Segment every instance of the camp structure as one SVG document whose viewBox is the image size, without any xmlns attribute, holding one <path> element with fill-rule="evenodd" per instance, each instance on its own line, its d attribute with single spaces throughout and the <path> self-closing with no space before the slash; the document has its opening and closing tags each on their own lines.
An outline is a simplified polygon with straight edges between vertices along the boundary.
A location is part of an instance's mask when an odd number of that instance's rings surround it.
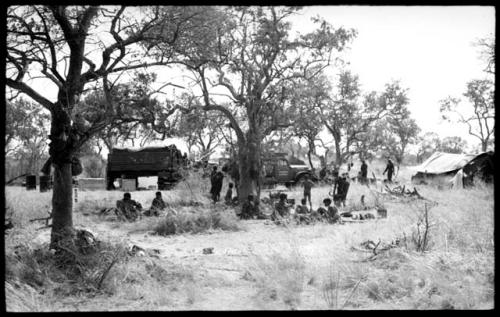
<svg viewBox="0 0 500 317">
<path fill-rule="evenodd" d="M 169 189 L 183 178 L 179 170 L 187 164 L 187 159 L 175 145 L 170 145 L 165 147 L 149 147 L 137 150 L 115 148 L 108 154 L 107 175 L 107 190 L 115 189 L 114 182 L 117 179 L 121 179 L 122 185 L 126 184 L 127 189 L 133 188 L 137 188 L 138 181 L 138 177 L 154 176 L 158 176 L 158 189 L 162 190 Z M 130 186 L 131 181 L 135 184 L 135 186 Z"/>
<path fill-rule="evenodd" d="M 453 182 L 456 184 L 464 184 L 462 186 L 473 185 L 474 180 L 480 179 L 488 183 L 493 181 L 494 167 L 494 152 L 490 151 L 477 154 L 456 154 L 440 152 L 436 152 L 430 156 L 427 160 L 420 165 L 412 168 L 416 173 L 412 177 L 412 182 L 416 184 L 432 184 L 446 186 L 451 186 Z M 463 179 L 457 181 L 456 176 L 458 177 L 463 174 Z"/>
</svg>

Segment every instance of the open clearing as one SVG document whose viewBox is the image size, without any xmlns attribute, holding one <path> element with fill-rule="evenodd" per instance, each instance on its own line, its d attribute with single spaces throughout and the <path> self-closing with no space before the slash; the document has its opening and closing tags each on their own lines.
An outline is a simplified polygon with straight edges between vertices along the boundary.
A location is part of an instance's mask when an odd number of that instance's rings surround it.
<svg viewBox="0 0 500 317">
<path fill-rule="evenodd" d="M 113 267 L 106 280 L 106 291 L 93 294 L 78 293 L 62 297 L 45 285 L 45 296 L 41 294 L 41 289 L 30 288 L 31 304 L 23 303 L 16 295 L 16 286 L 11 293 L 7 292 L 7 307 L 8 311 L 111 310 L 244 310 L 267 309 L 486 309 L 493 308 L 494 286 L 493 189 L 489 187 L 452 191 L 420 186 L 418 191 L 425 197 L 439 204 L 429 209 L 432 225 L 429 234 L 431 243 L 428 252 L 417 252 L 411 240 L 424 204 L 421 200 L 405 201 L 380 197 L 388 211 L 388 218 L 340 225 L 323 224 L 278 226 L 265 220 L 238 221 L 239 231 L 210 230 L 199 234 L 178 234 L 165 237 L 152 234 L 153 227 L 161 218 L 145 218 L 135 223 L 122 223 L 97 216 L 101 206 L 112 206 L 123 192 L 80 192 L 74 215 L 75 226 L 91 229 L 100 240 L 120 242 L 130 246 L 135 244 L 145 249 L 158 249 L 158 256 L 134 257 Z M 18 213 L 14 218 L 15 222 L 24 224 L 24 228 L 15 228 L 6 235 L 7 252 L 23 239 L 34 248 L 47 245 L 51 234 L 48 229 L 36 231 L 40 223 L 30 223 L 28 219 L 44 216 L 44 208 L 50 204 L 50 193 L 28 192 L 21 188 L 6 188 L 8 204 L 24 210 L 24 214 Z M 367 260 L 374 253 L 362 251 L 361 243 L 368 240 L 389 244 L 406 236 L 405 243 Z M 373 204 L 375 198 L 366 187 L 353 183 L 350 190 L 348 205 L 356 204 L 361 194 L 366 194 L 368 205 Z M 180 184 L 176 190 L 164 192 L 165 201 L 176 202 L 192 200 L 189 191 Z M 133 197 L 146 207 L 150 205 L 154 191 L 133 192 Z M 329 187 L 314 187 L 312 200 L 317 204 L 327 195 Z M 289 198 L 301 199 L 301 188 L 296 188 L 289 192 Z M 234 213 L 233 209 L 218 203 L 215 207 L 225 213 Z M 208 199 L 202 195 L 195 199 L 203 202 L 202 208 L 211 208 Z M 204 248 L 213 248 L 213 253 L 204 255 Z M 203 192 L 204 187 L 198 184 L 195 192 Z M 6 284 L 16 285 L 14 281 L 6 279 Z"/>
</svg>

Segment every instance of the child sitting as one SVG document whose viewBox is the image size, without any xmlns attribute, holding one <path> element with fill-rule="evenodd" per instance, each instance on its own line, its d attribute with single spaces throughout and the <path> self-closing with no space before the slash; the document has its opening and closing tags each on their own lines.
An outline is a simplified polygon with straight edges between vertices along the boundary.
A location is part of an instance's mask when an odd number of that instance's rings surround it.
<svg viewBox="0 0 500 317">
<path fill-rule="evenodd" d="M 307 200 L 304 198 L 302 199 L 301 200 L 301 205 L 297 205 L 294 217 L 297 222 L 297 224 L 304 223 L 309 224 L 310 222 L 310 218 L 308 214 L 311 213 L 306 205 Z"/>
</svg>

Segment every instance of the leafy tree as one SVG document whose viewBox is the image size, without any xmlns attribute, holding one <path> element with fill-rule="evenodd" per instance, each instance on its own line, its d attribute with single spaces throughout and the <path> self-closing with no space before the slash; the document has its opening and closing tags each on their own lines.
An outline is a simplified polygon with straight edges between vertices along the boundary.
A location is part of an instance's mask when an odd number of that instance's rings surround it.
<svg viewBox="0 0 500 317">
<path fill-rule="evenodd" d="M 292 105 L 291 110 L 295 117 L 292 129 L 295 136 L 306 141 L 308 149 L 307 156 L 311 168 L 314 169 L 312 161 L 312 155 L 318 156 L 316 150 L 316 143 L 320 142 L 324 144 L 319 135 L 323 128 L 321 112 L 318 110 L 328 97 L 327 90 L 329 87 L 324 76 L 318 76 L 310 80 L 304 80 L 302 85 L 299 85 L 292 93 L 292 97 L 291 101 Z M 324 159 L 322 165 L 326 164 Z"/>
<path fill-rule="evenodd" d="M 165 111 L 165 106 L 152 96 L 158 91 L 152 89 L 151 85 L 156 79 L 156 74 L 152 73 L 135 72 L 131 81 L 124 83 L 120 83 L 108 88 L 108 97 L 102 88 L 97 88 L 86 93 L 79 103 L 79 117 L 86 122 L 98 122 L 103 120 L 102 108 L 110 101 L 114 106 L 113 114 L 108 114 L 108 124 L 94 134 L 94 140 L 104 143 L 110 153 L 118 143 L 124 144 L 130 141 L 134 147 L 138 139 L 141 146 L 152 140 L 158 139 L 162 140 L 173 135 L 175 130 L 169 118 L 173 111 Z M 170 101 L 166 99 L 167 108 L 174 107 Z"/>
<path fill-rule="evenodd" d="M 480 140 L 482 151 L 486 151 L 491 143 L 492 138 L 494 138 L 495 124 L 495 117 L 494 94 L 495 91 L 494 84 L 491 80 L 487 79 L 480 80 L 476 79 L 467 83 L 466 92 L 462 95 L 468 99 L 468 107 L 464 109 L 460 107 L 462 101 L 458 98 L 449 97 L 440 101 L 441 105 L 440 109 L 443 119 L 450 122 L 456 122 L 465 124 L 468 128 L 468 133 Z"/>
<path fill-rule="evenodd" d="M 446 137 L 441 140 L 438 150 L 443 152 L 452 153 L 463 153 L 465 149 L 467 146 L 467 141 L 462 138 L 458 136 L 454 136 L 450 137 Z"/>
<path fill-rule="evenodd" d="M 433 132 L 427 132 L 419 138 L 418 150 L 417 155 L 417 162 L 422 163 L 426 159 L 432 155 L 433 153 L 441 148 L 441 141 L 437 133 Z"/>
<path fill-rule="evenodd" d="M 306 77 L 311 69 L 320 65 L 326 67 L 331 61 L 333 52 L 342 50 L 355 34 L 353 30 L 335 29 L 325 21 L 314 19 L 319 25 L 315 31 L 292 38 L 290 34 L 290 24 L 287 20 L 300 9 L 291 7 L 228 7 L 215 12 L 206 11 L 205 15 L 213 18 L 212 22 L 206 24 L 205 29 L 191 38 L 196 51 L 179 49 L 178 53 L 185 56 L 185 66 L 194 73 L 196 86 L 201 92 L 201 109 L 208 111 L 217 111 L 227 119 L 236 135 L 240 173 L 239 196 L 242 201 L 251 193 L 260 196 L 260 180 L 262 140 L 273 131 L 293 124 L 287 112 L 289 105 L 288 94 L 295 89 L 297 80 Z M 226 103 L 216 101 L 216 96 L 230 102 L 231 106 Z M 162 43 L 152 43 L 162 52 Z"/>
<path fill-rule="evenodd" d="M 387 155 L 394 158 L 397 165 L 401 165 L 406 152 L 408 144 L 415 144 L 418 140 L 418 134 L 421 132 L 415 120 L 411 118 L 410 113 L 406 106 L 406 98 L 401 98 L 400 100 L 402 104 L 398 105 L 398 109 L 390 112 L 386 117 L 377 122 L 375 128 L 370 131 L 368 137 L 370 138 L 367 143 L 378 150 L 382 150 Z"/>
<path fill-rule="evenodd" d="M 177 132 L 178 136 L 183 137 L 187 144 L 190 155 L 193 147 L 197 149 L 201 156 L 206 156 L 205 159 L 209 158 L 214 149 L 220 145 L 224 139 L 223 132 L 224 118 L 214 113 L 206 112 L 198 108 L 197 108 L 189 112 L 181 112 L 177 125 Z"/>
<path fill-rule="evenodd" d="M 484 71 L 489 74 L 495 75 L 495 39 L 492 35 L 491 37 L 487 37 L 479 39 L 473 44 L 479 48 L 480 52 L 480 57 L 486 64 Z"/>
<path fill-rule="evenodd" d="M 52 230 L 50 247 L 60 250 L 60 243 L 72 243 L 73 222 L 72 217 L 72 170 L 71 163 L 79 148 L 96 133 L 106 127 L 116 111 L 111 90 L 112 85 L 110 81 L 132 70 L 155 65 L 164 65 L 173 63 L 172 55 L 173 47 L 179 45 L 187 31 L 185 23 L 196 10 L 201 13 L 203 9 L 195 9 L 188 7 L 145 7 L 137 8 L 86 6 L 12 6 L 7 9 L 6 82 L 8 89 L 27 95 L 50 112 L 51 121 L 49 153 L 54 170 L 54 186 L 52 204 Z M 99 120 L 94 121 L 82 131 L 75 118 L 80 108 L 79 99 L 85 90 L 96 85 L 101 80 L 107 101 L 100 111 L 102 115 Z M 162 57 L 155 60 L 149 59 L 149 50 L 137 44 L 145 40 L 153 40 L 159 29 L 171 35 L 161 37 L 165 45 Z M 41 78 L 51 83 L 58 92 L 54 102 L 42 92 L 37 91 L 30 78 Z M 189 31 L 193 29 L 190 24 Z"/>
<path fill-rule="evenodd" d="M 357 153 L 366 159 L 370 149 L 374 149 L 378 146 L 377 141 L 370 132 L 373 128 L 374 124 L 391 113 L 396 113 L 400 112 L 402 107 L 407 103 L 406 90 L 402 89 L 397 81 L 386 84 L 385 89 L 382 93 L 372 92 L 362 95 L 359 83 L 359 77 L 346 69 L 339 73 L 334 95 L 325 103 L 320 106 L 321 115 L 323 123 L 334 139 L 335 149 L 336 164 L 341 165 L 349 157 Z"/>
<path fill-rule="evenodd" d="M 6 103 L 6 155 L 16 159 L 19 163 L 20 170 L 15 172 L 19 174 L 27 173 L 37 175 L 40 167 L 42 163 L 42 159 L 46 157 L 48 128 L 50 120 L 49 115 L 44 109 L 39 107 L 34 103 L 21 98 Z"/>
</svg>

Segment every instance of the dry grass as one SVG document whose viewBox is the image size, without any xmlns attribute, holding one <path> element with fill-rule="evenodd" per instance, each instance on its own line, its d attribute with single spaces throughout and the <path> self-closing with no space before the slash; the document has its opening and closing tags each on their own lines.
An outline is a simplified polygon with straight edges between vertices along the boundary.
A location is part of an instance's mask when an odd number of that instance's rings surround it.
<svg viewBox="0 0 500 317">
<path fill-rule="evenodd" d="M 296 226 L 282 227 L 266 226 L 266 232 L 280 232 L 276 239 L 255 236 L 260 242 L 249 241 L 238 251 L 247 255 L 241 265 L 245 267 L 244 285 L 248 285 L 248 297 L 240 300 L 252 301 L 252 307 L 268 309 L 492 309 L 494 304 L 494 191 L 492 186 L 479 185 L 472 189 L 446 190 L 431 186 L 416 186 L 419 192 L 428 199 L 437 203 L 429 211 L 430 226 L 429 237 L 431 243 L 426 252 L 417 252 L 410 239 L 424 206 L 424 201 L 392 199 L 379 193 L 381 185 L 368 187 L 353 183 L 350 189 L 345 210 L 360 202 L 361 195 L 365 195 L 365 205 L 383 204 L 388 209 L 388 218 L 357 224 Z M 5 234 L 7 311 L 93 310 L 140 310 L 189 309 L 202 300 L 199 276 L 192 267 L 171 262 L 164 258 L 134 257 L 113 266 L 103 283 L 100 292 L 76 291 L 86 283 L 73 284 L 57 275 L 51 263 L 51 255 L 37 239 L 39 223 L 30 223 L 29 219 L 46 216 L 50 207 L 51 193 L 42 193 L 9 186 L 6 190 L 6 202 L 10 209 L 15 227 Z M 164 200 L 179 213 L 176 219 L 185 232 L 199 221 L 193 233 L 216 227 L 213 216 L 218 214 L 228 221 L 229 230 L 244 223 L 236 219 L 231 209 L 225 210 L 218 204 L 214 206 L 208 198 L 208 181 L 195 174 L 179 184 L 172 191 L 162 191 Z M 79 192 L 79 202 L 75 204 L 74 223 L 91 227 L 103 221 L 93 215 L 101 208 L 114 206 L 124 193 L 117 191 Z M 406 242 L 369 260 L 370 253 L 352 251 L 351 247 L 360 247 L 360 243 L 367 240 L 389 242 L 407 237 Z M 133 223 L 116 224 L 125 232 L 148 231 L 158 225 L 159 218 L 152 217 Z M 319 207 L 331 188 L 319 187 L 312 189 L 313 208 Z M 132 198 L 137 200 L 147 209 L 151 203 L 155 191 L 132 192 Z M 409 181 L 410 170 L 402 169 L 398 175 L 398 181 L 413 188 Z M 289 192 L 288 197 L 301 201 L 302 189 L 298 186 Z M 228 282 L 222 283 L 207 278 L 208 288 L 234 284 Z M 240 233 L 214 231 L 224 240 Z M 379 176 L 383 170 L 383 166 L 373 166 Z M 247 229 L 240 234 L 255 239 Z M 246 246 L 252 246 L 255 251 L 245 252 Z M 200 242 L 207 238 L 201 235 Z"/>
<path fill-rule="evenodd" d="M 236 231 L 240 230 L 237 217 L 231 210 L 227 211 L 219 211 L 213 208 L 207 209 L 201 209 L 195 208 L 188 210 L 180 210 L 175 214 L 169 214 L 161 219 L 159 223 L 153 225 L 153 230 L 156 234 L 164 236 L 175 234 L 187 233 L 191 233 L 195 234 L 203 232 L 217 230 L 232 231 Z"/>
</svg>

